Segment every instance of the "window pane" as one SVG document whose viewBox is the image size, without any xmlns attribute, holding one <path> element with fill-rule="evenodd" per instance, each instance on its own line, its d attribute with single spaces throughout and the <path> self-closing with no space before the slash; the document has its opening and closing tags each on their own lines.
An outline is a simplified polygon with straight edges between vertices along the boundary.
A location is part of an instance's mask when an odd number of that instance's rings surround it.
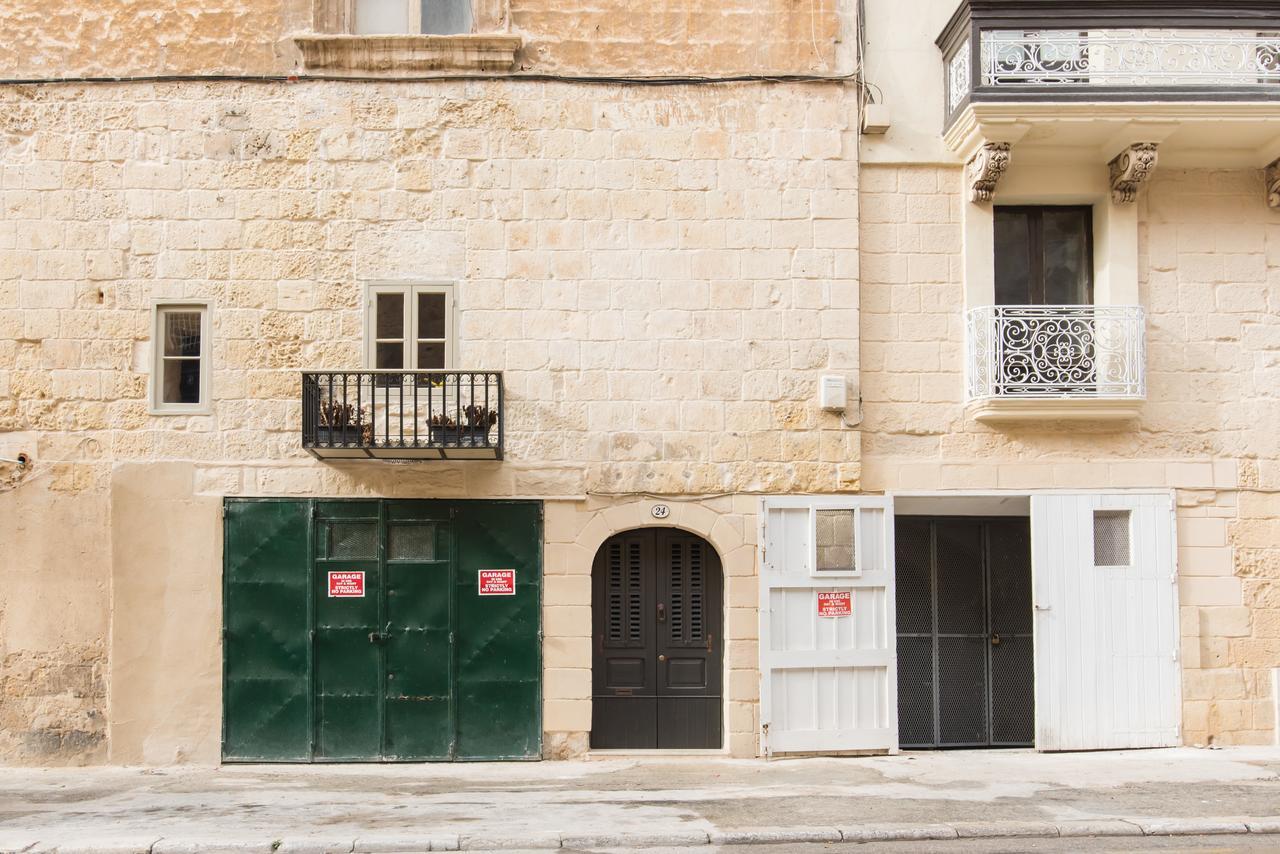
<svg viewBox="0 0 1280 854">
<path fill-rule="evenodd" d="M 1090 282 L 1092 272 L 1089 254 L 1089 231 L 1091 227 L 1091 214 L 1088 210 L 1063 208 L 1044 208 L 1043 213 L 1044 291 L 1046 304 L 1082 305 L 1092 302 Z"/>
<path fill-rule="evenodd" d="M 163 362 L 162 403 L 200 404 L 200 361 L 196 359 L 168 359 Z"/>
<path fill-rule="evenodd" d="M 376 296 L 376 312 L 375 337 L 379 339 L 401 339 L 405 338 L 404 319 L 404 295 L 396 293 L 381 293 Z"/>
<path fill-rule="evenodd" d="M 444 355 L 446 346 L 442 343 L 418 343 L 417 348 L 418 361 L 417 370 L 436 370 L 445 368 L 445 362 Z"/>
<path fill-rule="evenodd" d="M 356 0 L 355 8 L 356 18 L 354 30 L 356 34 L 406 34 L 410 31 L 408 19 L 409 4 L 408 0 Z"/>
<path fill-rule="evenodd" d="M 393 525 L 388 528 L 388 558 L 394 560 L 419 559 L 417 560 L 435 560 L 435 538 L 436 530 L 434 525 Z"/>
<path fill-rule="evenodd" d="M 1094 566 L 1129 566 L 1131 562 L 1130 555 L 1130 511 L 1094 511 Z"/>
<path fill-rule="evenodd" d="M 816 515 L 817 557 L 817 571 L 853 571 L 855 567 L 854 547 L 855 541 L 854 533 L 855 517 L 855 510 L 817 510 Z"/>
<path fill-rule="evenodd" d="M 469 33 L 472 28 L 472 19 L 471 0 L 421 0 L 421 12 L 422 32 L 432 34 L 450 34 Z"/>
<path fill-rule="evenodd" d="M 390 369 L 395 370 L 404 368 L 404 346 L 401 342 L 394 343 L 377 343 L 376 348 L 376 369 Z"/>
<path fill-rule="evenodd" d="M 1030 233 L 1028 212 L 1024 211 L 995 208 L 995 301 L 997 305 L 1023 305 L 1031 303 Z"/>
<path fill-rule="evenodd" d="M 326 540 L 327 545 L 325 554 L 328 558 L 351 559 L 370 559 L 377 558 L 378 543 L 377 526 L 369 523 L 332 523 L 327 525 Z"/>
<path fill-rule="evenodd" d="M 174 356 L 199 357 L 201 353 L 201 313 L 192 311 L 166 311 L 163 316 L 164 320 L 164 356 Z"/>
<path fill-rule="evenodd" d="M 418 330 L 417 337 L 421 339 L 442 339 L 446 337 L 446 296 L 442 293 L 419 293 L 418 298 Z"/>
</svg>

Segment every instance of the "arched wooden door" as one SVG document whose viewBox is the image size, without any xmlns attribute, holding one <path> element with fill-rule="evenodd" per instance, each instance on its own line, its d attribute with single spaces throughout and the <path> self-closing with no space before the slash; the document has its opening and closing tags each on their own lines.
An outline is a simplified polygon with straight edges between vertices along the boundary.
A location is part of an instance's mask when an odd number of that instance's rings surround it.
<svg viewBox="0 0 1280 854">
<path fill-rule="evenodd" d="M 591 746 L 598 749 L 719 748 L 722 743 L 722 623 L 723 575 L 719 556 L 703 538 L 676 529 L 658 528 L 622 532 L 602 544 L 593 567 L 593 712 Z"/>
</svg>

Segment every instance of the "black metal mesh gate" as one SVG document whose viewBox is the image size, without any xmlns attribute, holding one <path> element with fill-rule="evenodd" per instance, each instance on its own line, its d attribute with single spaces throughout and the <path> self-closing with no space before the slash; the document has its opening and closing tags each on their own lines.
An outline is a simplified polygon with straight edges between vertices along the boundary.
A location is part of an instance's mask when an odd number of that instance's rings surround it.
<svg viewBox="0 0 1280 854">
<path fill-rule="evenodd" d="M 1029 746 L 1034 744 L 1034 701 L 1029 520 L 1022 518 L 980 519 L 960 517 L 899 517 L 895 520 L 898 681 L 900 743 L 903 748 Z"/>
</svg>

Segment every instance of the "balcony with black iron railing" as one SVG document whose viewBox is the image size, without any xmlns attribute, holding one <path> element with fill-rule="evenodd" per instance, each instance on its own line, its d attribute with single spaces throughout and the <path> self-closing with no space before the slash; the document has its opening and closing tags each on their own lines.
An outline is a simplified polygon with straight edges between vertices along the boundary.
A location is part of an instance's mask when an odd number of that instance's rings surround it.
<svg viewBox="0 0 1280 854">
<path fill-rule="evenodd" d="M 1280 2 L 1261 0 L 965 0 L 936 41 L 942 53 L 946 143 L 965 156 L 983 141 L 1051 146 L 1059 151 L 1097 146 L 1108 159 L 1127 143 L 1161 143 L 1161 157 L 1169 166 L 1180 159 L 1190 164 L 1204 161 L 1230 168 L 1267 166 L 1280 155 Z"/>
<path fill-rule="evenodd" d="M 501 372 L 439 371 L 379 371 L 305 371 L 302 376 L 302 447 L 320 459 L 456 460 L 473 459 L 501 460 L 503 456 L 503 385 Z"/>
<path fill-rule="evenodd" d="M 966 399 L 972 416 L 981 421 L 1026 420 L 1030 419 L 1097 420 L 1137 418 L 1146 395 L 1146 356 L 1145 311 L 1139 306 L 1059 305 L 981 306 L 967 311 Z"/>
</svg>

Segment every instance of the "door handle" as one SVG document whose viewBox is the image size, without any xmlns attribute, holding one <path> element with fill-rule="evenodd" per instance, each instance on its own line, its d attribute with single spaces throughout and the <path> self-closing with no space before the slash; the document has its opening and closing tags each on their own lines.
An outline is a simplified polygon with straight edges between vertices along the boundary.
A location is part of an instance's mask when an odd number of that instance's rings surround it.
<svg viewBox="0 0 1280 854">
<path fill-rule="evenodd" d="M 664 603 L 657 603 L 657 618 L 658 622 L 662 623 L 666 622 L 666 607 Z"/>
<path fill-rule="evenodd" d="M 665 662 L 667 659 L 665 655 L 666 654 L 660 654 L 658 657 L 658 661 L 661 662 Z"/>
</svg>

